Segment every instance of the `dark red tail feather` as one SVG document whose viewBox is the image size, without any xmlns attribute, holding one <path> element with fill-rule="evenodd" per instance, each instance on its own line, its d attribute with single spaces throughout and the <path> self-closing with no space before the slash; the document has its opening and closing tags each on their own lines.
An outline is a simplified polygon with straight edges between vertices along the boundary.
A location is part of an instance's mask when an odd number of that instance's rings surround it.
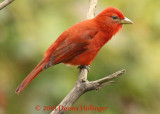
<svg viewBox="0 0 160 114">
<path fill-rule="evenodd" d="M 41 61 L 29 75 L 25 78 L 17 88 L 15 92 L 19 95 L 28 84 L 41 72 L 43 67 L 47 64 L 46 63 L 44 60 L 45 59 L 41 60 Z"/>
</svg>

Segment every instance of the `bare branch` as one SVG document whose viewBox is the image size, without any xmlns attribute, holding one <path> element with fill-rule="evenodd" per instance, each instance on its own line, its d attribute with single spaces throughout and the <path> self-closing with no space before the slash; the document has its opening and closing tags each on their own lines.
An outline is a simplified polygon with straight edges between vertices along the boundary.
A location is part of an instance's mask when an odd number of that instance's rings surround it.
<svg viewBox="0 0 160 114">
<path fill-rule="evenodd" d="M 1 10 L 14 1 L 15 0 L 5 0 L 1 3 L 0 4 L 0 10 Z"/>
<path fill-rule="evenodd" d="M 124 69 L 120 71 L 118 71 L 110 75 L 103 78 L 99 79 L 98 80 L 89 82 L 88 84 L 92 86 L 88 87 L 88 90 L 97 90 L 111 83 L 112 83 L 116 82 L 111 80 L 114 79 L 119 76 L 125 73 L 126 70 Z"/>
<path fill-rule="evenodd" d="M 79 73 L 79 79 L 77 80 L 81 81 L 85 81 L 83 82 L 87 81 L 87 75 L 89 71 L 90 67 L 91 66 L 87 66 L 81 65 L 83 66 L 78 66 L 79 70 L 80 68 Z"/>
<path fill-rule="evenodd" d="M 89 9 L 87 15 L 87 19 L 89 19 L 94 18 L 95 14 L 96 6 L 98 2 L 98 0 L 89 0 Z"/>
<path fill-rule="evenodd" d="M 125 69 L 122 70 L 117 72 L 113 74 L 98 80 L 94 81 L 96 83 L 102 84 L 110 80 L 115 78 L 120 75 L 125 73 Z"/>
<path fill-rule="evenodd" d="M 51 114 L 63 114 L 65 113 L 65 109 L 64 111 L 61 106 L 66 107 L 70 107 L 77 101 L 79 97 L 85 93 L 85 92 L 93 90 L 97 90 L 111 83 L 113 83 L 113 81 L 110 81 L 125 73 L 125 70 L 120 70 L 122 71 L 119 71 L 103 78 L 98 80 L 89 82 L 90 81 L 85 81 L 85 82 L 81 80 L 78 80 L 75 85 L 74 87 L 69 93 L 56 108 L 56 110 L 52 111 Z M 81 68 L 80 70 L 84 69 L 85 68 Z"/>
</svg>

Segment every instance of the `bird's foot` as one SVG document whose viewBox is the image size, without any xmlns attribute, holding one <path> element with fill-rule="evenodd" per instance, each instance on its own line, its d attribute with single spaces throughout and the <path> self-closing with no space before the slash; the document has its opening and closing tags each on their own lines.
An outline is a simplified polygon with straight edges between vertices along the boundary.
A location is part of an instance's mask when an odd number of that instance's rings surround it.
<svg viewBox="0 0 160 114">
<path fill-rule="evenodd" d="M 90 65 L 82 65 L 78 66 L 79 69 L 83 68 L 87 69 L 87 70 L 89 74 L 90 69 Z"/>
</svg>

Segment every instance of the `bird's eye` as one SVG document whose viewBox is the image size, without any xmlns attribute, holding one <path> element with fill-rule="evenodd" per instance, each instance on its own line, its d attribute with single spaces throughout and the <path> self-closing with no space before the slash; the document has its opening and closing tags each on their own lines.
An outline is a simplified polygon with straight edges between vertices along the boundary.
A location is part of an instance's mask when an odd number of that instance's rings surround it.
<svg viewBox="0 0 160 114">
<path fill-rule="evenodd" d="M 113 20 L 118 19 L 118 17 L 114 15 L 113 17 L 112 15 L 112 19 L 115 19 Z"/>
</svg>

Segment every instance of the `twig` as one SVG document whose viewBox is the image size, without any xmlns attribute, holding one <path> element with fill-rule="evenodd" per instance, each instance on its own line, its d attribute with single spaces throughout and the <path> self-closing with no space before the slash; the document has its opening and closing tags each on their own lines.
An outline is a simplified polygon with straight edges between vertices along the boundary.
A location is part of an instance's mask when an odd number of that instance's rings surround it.
<svg viewBox="0 0 160 114">
<path fill-rule="evenodd" d="M 0 4 L 0 10 L 1 10 L 14 1 L 15 0 L 5 0 L 1 3 Z"/>
<path fill-rule="evenodd" d="M 87 15 L 87 19 L 89 19 L 94 18 L 95 14 L 96 6 L 98 2 L 98 0 L 89 0 L 89 9 Z"/>
<path fill-rule="evenodd" d="M 89 70 L 89 66 L 79 66 L 80 71 L 79 72 L 79 77 L 74 87 L 68 94 L 61 102 L 56 108 L 56 109 L 51 112 L 51 114 L 64 114 L 66 112 L 63 108 L 62 110 L 62 106 L 65 107 L 70 107 L 77 101 L 79 97 L 85 93 L 85 92 L 93 90 L 97 90 L 109 84 L 114 82 L 115 81 L 110 81 L 113 79 L 125 73 L 125 69 L 112 74 L 101 79 L 99 79 L 95 81 L 90 81 L 90 83 L 87 79 L 87 75 Z M 94 17 L 95 13 L 95 11 L 98 0 L 89 0 L 89 10 L 87 15 L 87 19 L 90 19 Z"/>
</svg>

